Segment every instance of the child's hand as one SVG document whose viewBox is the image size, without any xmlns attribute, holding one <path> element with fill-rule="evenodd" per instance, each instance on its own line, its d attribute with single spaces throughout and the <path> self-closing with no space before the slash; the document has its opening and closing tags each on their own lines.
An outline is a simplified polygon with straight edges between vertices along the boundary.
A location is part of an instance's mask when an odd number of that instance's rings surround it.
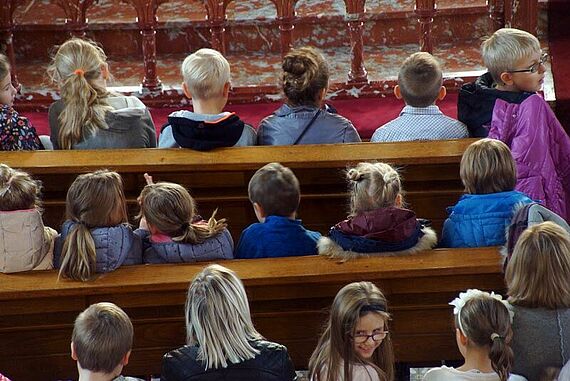
<svg viewBox="0 0 570 381">
<path fill-rule="evenodd" d="M 147 173 L 143 173 L 145 174 L 143 175 L 147 184 L 148 185 L 152 185 L 154 184 L 153 179 L 153 177 Z"/>
</svg>

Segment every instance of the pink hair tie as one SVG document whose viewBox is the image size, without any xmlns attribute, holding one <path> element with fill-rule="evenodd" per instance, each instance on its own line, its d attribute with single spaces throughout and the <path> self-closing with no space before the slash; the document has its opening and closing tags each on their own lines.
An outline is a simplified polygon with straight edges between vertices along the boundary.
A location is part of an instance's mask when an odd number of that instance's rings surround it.
<svg viewBox="0 0 570 381">
<path fill-rule="evenodd" d="M 84 76 L 85 72 L 83 69 L 76 69 L 74 72 L 74 74 L 80 76 Z"/>
</svg>

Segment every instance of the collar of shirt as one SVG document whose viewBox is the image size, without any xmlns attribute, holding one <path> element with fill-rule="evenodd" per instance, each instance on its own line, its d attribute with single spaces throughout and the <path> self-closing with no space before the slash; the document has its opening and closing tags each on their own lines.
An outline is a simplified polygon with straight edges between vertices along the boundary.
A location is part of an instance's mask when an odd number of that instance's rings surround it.
<svg viewBox="0 0 570 381">
<path fill-rule="evenodd" d="M 434 105 L 431 105 L 427 107 L 415 107 L 407 105 L 401 110 L 400 116 L 405 115 L 403 114 L 422 115 L 441 115 L 443 114 L 440 110 L 438 106 Z"/>
</svg>

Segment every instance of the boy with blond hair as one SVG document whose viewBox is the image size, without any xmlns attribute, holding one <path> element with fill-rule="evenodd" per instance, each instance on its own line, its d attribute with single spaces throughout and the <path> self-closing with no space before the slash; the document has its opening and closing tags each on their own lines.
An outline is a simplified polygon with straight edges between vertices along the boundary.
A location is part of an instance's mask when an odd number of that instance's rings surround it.
<svg viewBox="0 0 570 381">
<path fill-rule="evenodd" d="M 102 381 L 143 381 L 135 378 L 121 376 L 123 367 L 128 364 L 133 341 L 133 326 L 127 314 L 120 308 L 112 303 L 103 302 L 91 305 L 76 317 L 72 336 L 71 349 L 71 357 L 76 361 L 79 374 L 79 381 L 97 380 Z"/>
<path fill-rule="evenodd" d="M 399 117 L 378 128 L 371 138 L 371 142 L 387 142 L 425 140 L 439 140 L 463 138 L 468 137 L 468 131 L 464 124 L 452 118 L 445 116 L 435 104 L 436 100 L 442 100 L 446 94 L 446 89 L 443 85 L 442 71 L 438 62 L 431 54 L 424 52 L 419 52 L 413 54 L 406 59 L 399 71 L 398 82 L 393 91 L 397 99 L 404 99 L 406 105 L 400 113 Z"/>
<path fill-rule="evenodd" d="M 322 234 L 306 229 L 302 224 L 301 220 L 295 219 L 300 200 L 300 190 L 299 181 L 291 170 L 278 163 L 269 163 L 257 171 L 250 180 L 248 187 L 248 195 L 259 223 L 255 223 L 246 228 L 242 233 L 235 252 L 235 258 L 255 258 L 274 257 L 297 256 L 317 254 L 317 243 Z"/>
<path fill-rule="evenodd" d="M 549 106 L 537 92 L 541 89 L 546 71 L 545 64 L 549 55 L 542 52 L 538 39 L 530 33 L 518 29 L 504 28 L 498 30 L 481 45 L 482 55 L 488 71 L 475 82 L 463 86 L 459 93 L 458 108 L 459 119 L 467 125 L 472 136 L 493 138 L 503 141 L 511 150 L 516 164 L 517 174 L 516 190 L 523 192 L 533 199 L 542 201 L 544 206 L 558 214 L 568 221 L 570 217 L 570 139 Z"/>
<path fill-rule="evenodd" d="M 177 111 L 169 115 L 168 122 L 162 129 L 159 139 L 159 148 L 170 148 L 181 147 L 204 151 L 220 147 L 243 146 L 256 145 L 256 133 L 253 127 L 244 123 L 235 113 L 225 112 L 223 110 L 227 102 L 230 88 L 230 65 L 222 54 L 213 49 L 203 48 L 186 57 L 181 68 L 183 79 L 182 88 L 185 96 L 192 100 L 193 111 L 183 110 Z"/>
</svg>

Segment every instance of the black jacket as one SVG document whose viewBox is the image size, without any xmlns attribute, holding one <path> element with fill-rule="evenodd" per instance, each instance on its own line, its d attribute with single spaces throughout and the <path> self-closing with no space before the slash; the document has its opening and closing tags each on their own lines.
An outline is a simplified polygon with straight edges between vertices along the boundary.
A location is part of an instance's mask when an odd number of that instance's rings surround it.
<svg viewBox="0 0 570 381">
<path fill-rule="evenodd" d="M 253 359 L 236 364 L 229 364 L 227 368 L 210 369 L 206 370 L 202 362 L 197 361 L 198 351 L 198 346 L 185 346 L 167 353 L 163 358 L 162 364 L 161 381 L 254 381 L 295 381 L 296 377 L 294 366 L 288 354 L 286 347 L 282 345 L 262 340 L 258 340 L 250 344 L 261 352 Z"/>
</svg>

